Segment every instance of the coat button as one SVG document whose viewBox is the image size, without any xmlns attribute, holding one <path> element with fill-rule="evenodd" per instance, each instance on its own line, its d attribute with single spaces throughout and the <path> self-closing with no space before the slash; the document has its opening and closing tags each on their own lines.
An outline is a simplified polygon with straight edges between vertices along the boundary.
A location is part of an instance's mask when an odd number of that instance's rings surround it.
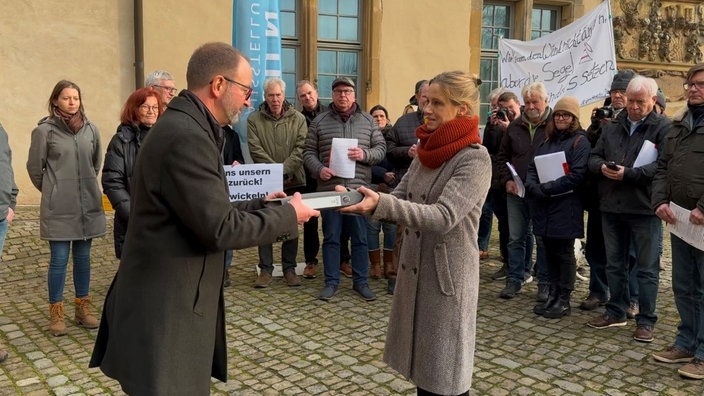
<svg viewBox="0 0 704 396">
<path fill-rule="evenodd" d="M 408 195 L 408 199 L 411 200 L 412 200 L 413 196 L 412 193 L 409 192 Z"/>
<path fill-rule="evenodd" d="M 417 267 L 414 267 L 413 270 L 414 275 L 417 275 L 418 270 Z"/>
<path fill-rule="evenodd" d="M 420 236 L 420 231 L 416 231 L 415 234 L 418 239 Z"/>
<path fill-rule="evenodd" d="M 404 231 L 405 235 L 408 235 L 409 233 L 409 231 L 407 227 Z"/>
<path fill-rule="evenodd" d="M 422 196 L 421 194 L 421 199 L 424 203 L 426 199 L 426 195 L 424 194 Z"/>
</svg>

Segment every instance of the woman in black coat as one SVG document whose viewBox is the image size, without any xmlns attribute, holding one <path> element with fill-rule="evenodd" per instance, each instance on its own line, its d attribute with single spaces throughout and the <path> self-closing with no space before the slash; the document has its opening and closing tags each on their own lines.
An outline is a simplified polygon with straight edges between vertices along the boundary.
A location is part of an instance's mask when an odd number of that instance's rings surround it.
<svg viewBox="0 0 704 396">
<path fill-rule="evenodd" d="M 102 187 L 115 211 L 114 224 L 114 240 L 116 257 L 120 259 L 130 212 L 130 184 L 137 155 L 143 140 L 149 130 L 154 124 L 160 115 L 163 107 L 159 93 L 151 87 L 136 89 L 128 98 L 124 105 L 120 119 L 121 123 L 107 148 L 102 175 Z"/>
<path fill-rule="evenodd" d="M 529 167 L 526 183 L 526 191 L 531 213 L 534 234 L 542 237 L 545 245 L 546 259 L 550 287 L 547 301 L 534 306 L 534 314 L 556 319 L 570 314 L 570 297 L 574 287 L 576 272 L 576 261 L 574 253 L 574 238 L 582 238 L 584 232 L 583 209 L 580 197 L 577 191 L 586 176 L 590 148 L 590 144 L 579 122 L 579 103 L 575 97 L 564 97 L 555 104 L 551 120 L 546 129 L 546 140 L 536 149 L 535 159 Z M 541 155 L 564 152 L 565 162 L 553 165 L 549 169 L 557 169 L 563 175 L 552 180 L 544 174 L 540 175 L 535 163 L 540 161 Z"/>
</svg>

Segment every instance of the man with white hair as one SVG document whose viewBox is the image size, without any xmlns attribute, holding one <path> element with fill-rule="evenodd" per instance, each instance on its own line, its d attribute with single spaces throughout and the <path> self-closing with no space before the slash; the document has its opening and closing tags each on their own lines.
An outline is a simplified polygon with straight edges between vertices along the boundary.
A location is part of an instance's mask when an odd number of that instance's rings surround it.
<svg viewBox="0 0 704 396">
<path fill-rule="evenodd" d="M 646 141 L 654 144 L 659 151 L 672 124 L 670 120 L 654 111 L 658 87 L 654 79 L 636 75 L 629 83 L 626 90 L 626 111 L 621 113 L 602 127 L 602 133 L 590 156 L 589 167 L 591 172 L 600 176 L 598 181 L 600 205 L 607 263 L 606 274 L 610 295 L 604 314 L 589 321 L 586 325 L 598 329 L 626 325 L 626 315 L 630 304 L 629 287 L 629 251 L 632 245 L 635 250 L 637 277 L 639 289 L 639 312 L 635 317 L 637 327 L 632 337 L 637 341 L 650 343 L 653 339 L 653 329 L 657 319 L 655 311 L 659 279 L 658 235 L 661 223 L 651 207 L 651 184 L 658 164 L 654 159 L 647 163 L 633 166 Z"/>
<path fill-rule="evenodd" d="M 248 126 L 248 143 L 251 157 L 254 163 L 283 163 L 283 181 L 284 191 L 289 195 L 301 190 L 306 184 L 306 179 L 303 166 L 303 150 L 308 129 L 305 117 L 290 104 L 285 98 L 285 82 L 279 78 L 274 77 L 264 81 L 263 88 L 265 101 L 260 105 L 258 110 L 249 115 L 247 120 Z M 296 259 L 298 248 L 298 237 L 283 241 L 281 248 L 281 256 L 284 279 L 288 286 L 300 286 L 301 282 L 296 273 Z M 258 246 L 260 272 L 255 283 L 255 288 L 266 288 L 272 280 L 273 264 L 273 251 L 272 244 L 266 244 Z"/>
<path fill-rule="evenodd" d="M 145 87 L 154 87 L 160 93 L 164 108 L 170 102 L 172 98 L 176 96 L 177 90 L 174 77 L 169 72 L 161 70 L 156 70 L 149 74 L 145 79 Z"/>
</svg>

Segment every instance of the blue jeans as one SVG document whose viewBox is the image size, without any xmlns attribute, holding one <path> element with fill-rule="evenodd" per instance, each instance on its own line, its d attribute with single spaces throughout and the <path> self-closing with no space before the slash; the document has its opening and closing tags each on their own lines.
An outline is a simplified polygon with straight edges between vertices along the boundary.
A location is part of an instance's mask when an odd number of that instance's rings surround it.
<svg viewBox="0 0 704 396">
<path fill-rule="evenodd" d="M 672 287 L 676 306 L 680 317 L 680 321 L 674 344 L 677 348 L 692 354 L 699 359 L 704 359 L 704 252 L 693 247 L 671 233 L 672 277 Z"/>
<path fill-rule="evenodd" d="M 8 230 L 8 225 L 9 225 L 6 219 L 3 219 L 0 223 L 0 260 L 1 262 L 1 257 L 3 252 L 4 246 L 5 241 Z"/>
<path fill-rule="evenodd" d="M 379 240 L 379 233 L 383 230 L 384 237 L 383 238 L 383 250 L 392 250 L 394 244 L 397 225 L 390 223 L 384 223 L 372 220 L 367 220 L 367 236 L 368 250 L 371 251 L 380 249 Z"/>
<path fill-rule="evenodd" d="M 90 254 L 92 239 L 86 240 L 64 241 L 49 241 L 50 247 L 50 260 L 48 273 L 49 303 L 54 303 L 63 301 L 63 294 L 66 276 L 66 270 L 68 263 L 70 250 L 73 250 L 73 276 L 74 280 L 75 296 L 79 298 L 85 297 L 89 295 L 90 272 Z"/>
<path fill-rule="evenodd" d="M 632 242 L 635 250 L 637 277 L 639 292 L 638 300 L 640 313 L 636 317 L 636 324 L 653 326 L 658 321 L 655 313 L 659 279 L 658 234 L 658 229 L 661 225 L 660 219 L 653 215 L 641 215 L 606 213 L 602 213 L 602 225 L 606 250 L 607 264 L 606 270 L 607 282 L 610 292 L 610 299 L 606 305 L 606 311 L 611 317 L 621 320 L 626 318 L 626 311 L 630 304 L 629 281 L 629 266 L 630 246 Z"/>
<path fill-rule="evenodd" d="M 284 273 L 291 270 L 295 271 L 297 265 L 296 260 L 298 249 L 298 238 L 286 240 L 282 243 L 281 250 L 282 269 Z M 271 273 L 274 269 L 273 264 L 273 244 L 268 244 L 266 245 L 262 245 L 258 247 L 259 259 L 259 267 L 262 271 Z"/>
<path fill-rule="evenodd" d="M 491 236 L 493 221 L 493 191 L 490 189 L 487 194 L 485 202 L 483 206 L 478 229 L 478 246 L 480 251 L 488 251 Z"/>
<path fill-rule="evenodd" d="M 637 277 L 637 270 L 635 264 L 636 260 L 635 248 L 632 243 L 631 250 L 631 271 L 629 281 L 629 286 L 630 300 L 633 302 L 638 302 L 639 296 L 639 291 Z M 663 251 L 663 232 L 662 221 L 659 226 L 658 245 L 658 267 L 660 264 L 660 259 L 662 255 Z"/>
<path fill-rule="evenodd" d="M 507 207 L 509 230 L 509 237 L 507 249 L 508 253 L 508 270 L 507 281 L 522 282 L 532 270 L 533 236 L 529 210 L 528 206 L 524 199 L 512 194 L 508 194 L 507 199 Z M 544 255 L 544 248 L 541 238 L 536 238 L 537 245 L 536 258 L 536 273 L 539 283 L 546 284 L 549 282 Z"/>
<path fill-rule="evenodd" d="M 340 278 L 340 242 L 343 228 L 349 234 L 351 241 L 351 264 L 353 271 L 353 283 L 361 285 L 367 283 L 369 262 L 368 257 L 366 221 L 363 216 L 343 214 L 333 209 L 321 209 L 323 237 L 323 245 L 322 249 L 325 281 L 325 285 L 338 286 Z"/>
</svg>

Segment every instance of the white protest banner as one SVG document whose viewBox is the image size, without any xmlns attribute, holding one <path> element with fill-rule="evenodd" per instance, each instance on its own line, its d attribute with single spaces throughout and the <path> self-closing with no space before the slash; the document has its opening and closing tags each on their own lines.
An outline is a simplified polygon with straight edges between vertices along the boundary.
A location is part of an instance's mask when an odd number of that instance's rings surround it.
<svg viewBox="0 0 704 396">
<path fill-rule="evenodd" d="M 514 92 L 520 99 L 522 87 L 531 83 L 541 81 L 545 84 L 548 94 L 548 101 L 551 106 L 560 98 L 567 95 L 578 97 L 581 107 L 609 96 L 608 92 L 614 75 L 617 71 L 612 22 L 609 1 L 605 1 L 589 13 L 560 29 L 537 39 L 528 42 L 517 40 L 499 39 L 500 86 Z"/>
<path fill-rule="evenodd" d="M 256 198 L 262 198 L 272 192 L 283 191 L 283 164 L 244 164 L 235 166 L 227 165 L 224 166 L 225 173 L 228 185 L 230 201 L 239 201 L 248 200 Z"/>
</svg>

